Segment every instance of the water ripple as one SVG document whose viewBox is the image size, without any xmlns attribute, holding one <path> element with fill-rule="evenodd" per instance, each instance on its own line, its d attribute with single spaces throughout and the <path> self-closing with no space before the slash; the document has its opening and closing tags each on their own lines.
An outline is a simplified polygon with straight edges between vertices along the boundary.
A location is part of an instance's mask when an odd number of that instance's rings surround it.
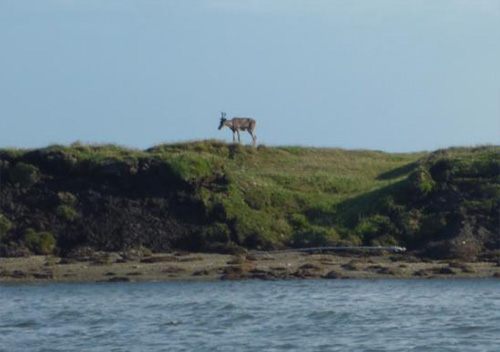
<svg viewBox="0 0 500 352">
<path fill-rule="evenodd" d="M 85 351 L 99 352 L 110 351 L 146 352 L 151 351 L 400 351 L 496 351 L 500 342 L 500 282 L 496 280 L 352 280 L 346 281 L 210 282 L 128 283 L 121 285 L 91 284 L 67 284 L 0 286 L 0 352 Z"/>
</svg>

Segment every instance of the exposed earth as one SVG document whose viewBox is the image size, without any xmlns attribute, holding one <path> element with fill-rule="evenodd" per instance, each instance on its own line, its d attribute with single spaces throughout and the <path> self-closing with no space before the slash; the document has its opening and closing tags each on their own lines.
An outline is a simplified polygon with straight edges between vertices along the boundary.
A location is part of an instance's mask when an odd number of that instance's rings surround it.
<svg viewBox="0 0 500 352">
<path fill-rule="evenodd" d="M 500 278 L 500 264 L 493 262 L 423 261 L 407 254 L 402 254 L 375 256 L 344 256 L 336 254 L 309 254 L 296 252 L 276 253 L 266 253 L 235 255 L 196 253 L 168 253 L 145 256 L 115 252 L 111 253 L 99 252 L 86 257 L 74 258 L 62 258 L 50 256 L 35 256 L 20 258 L 0 258 L 0 283 L 52 282 L 102 282 L 192 280 L 224 280 L 259 279 L 264 280 L 295 279 L 402 278 L 408 279 L 437 278 L 462 278 L 493 277 Z"/>
</svg>

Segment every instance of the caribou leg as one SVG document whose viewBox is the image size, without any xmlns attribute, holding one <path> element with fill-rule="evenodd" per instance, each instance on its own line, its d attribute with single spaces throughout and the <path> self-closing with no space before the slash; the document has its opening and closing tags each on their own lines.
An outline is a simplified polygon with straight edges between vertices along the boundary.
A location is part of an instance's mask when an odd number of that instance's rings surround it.
<svg viewBox="0 0 500 352">
<path fill-rule="evenodd" d="M 233 131 L 233 143 L 236 143 L 236 131 Z"/>
<path fill-rule="evenodd" d="M 239 130 L 236 130 L 238 137 L 238 142 L 240 145 L 241 142 Z"/>
<path fill-rule="evenodd" d="M 255 146 L 257 138 L 255 134 L 251 131 L 249 131 L 250 136 L 251 134 L 252 140 L 252 145 Z"/>
</svg>

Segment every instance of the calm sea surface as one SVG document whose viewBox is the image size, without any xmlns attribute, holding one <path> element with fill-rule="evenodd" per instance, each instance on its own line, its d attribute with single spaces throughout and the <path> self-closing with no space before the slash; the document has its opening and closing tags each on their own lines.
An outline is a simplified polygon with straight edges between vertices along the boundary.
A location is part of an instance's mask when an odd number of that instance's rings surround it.
<svg viewBox="0 0 500 352">
<path fill-rule="evenodd" d="M 496 351 L 500 351 L 500 281 L 484 279 L 465 280 L 450 279 L 446 280 L 372 280 L 209 282 L 125 283 L 0 285 L 0 352 L 31 351 L 266 351 Z"/>
</svg>

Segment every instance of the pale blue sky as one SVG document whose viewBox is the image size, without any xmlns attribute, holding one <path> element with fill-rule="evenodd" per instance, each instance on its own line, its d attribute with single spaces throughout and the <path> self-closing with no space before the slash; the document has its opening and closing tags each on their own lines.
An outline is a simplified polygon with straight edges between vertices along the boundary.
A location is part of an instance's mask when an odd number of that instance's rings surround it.
<svg viewBox="0 0 500 352">
<path fill-rule="evenodd" d="M 208 138 L 231 140 L 230 130 L 217 131 L 221 109 L 229 116 L 252 116 L 256 118 L 259 142 L 269 145 L 300 145 L 404 151 L 429 150 L 456 145 L 500 144 L 500 0 L 404 0 L 347 0 L 343 1 L 245 0 L 0 0 L 0 147 L 37 147 L 55 143 L 68 144 L 77 140 L 90 143 L 115 143 L 131 147 L 146 148 L 159 143 Z"/>
</svg>

